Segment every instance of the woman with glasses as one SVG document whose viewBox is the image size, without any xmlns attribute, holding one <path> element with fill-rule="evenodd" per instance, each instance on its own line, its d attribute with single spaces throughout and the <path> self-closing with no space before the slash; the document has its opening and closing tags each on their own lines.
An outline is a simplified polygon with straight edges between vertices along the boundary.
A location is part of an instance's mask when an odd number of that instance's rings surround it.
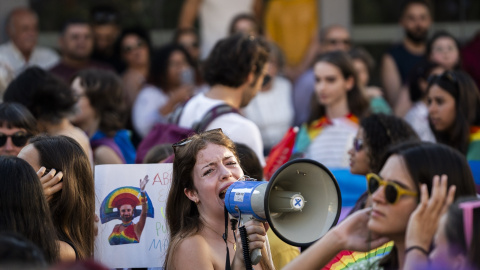
<svg viewBox="0 0 480 270">
<path fill-rule="evenodd" d="M 446 31 L 442 30 L 434 33 L 427 45 L 426 56 L 429 60 L 439 64 L 443 68 L 446 70 L 459 70 L 461 65 L 460 50 L 460 44 L 453 35 Z"/>
<path fill-rule="evenodd" d="M 0 156 L 17 156 L 20 151 L 28 142 L 30 138 L 38 133 L 36 120 L 30 112 L 22 104 L 5 102 L 0 104 Z"/>
<path fill-rule="evenodd" d="M 168 44 L 161 48 L 154 56 L 147 84 L 144 84 L 137 97 L 133 105 L 132 112 L 132 121 L 134 129 L 142 138 L 146 136 L 153 126 L 157 123 L 162 122 L 166 122 L 167 116 L 177 105 L 186 101 L 193 95 L 196 81 L 194 69 L 194 64 L 185 48 L 180 45 L 174 44 Z"/>
<path fill-rule="evenodd" d="M 377 173 L 380 171 L 383 157 L 390 146 L 403 142 L 410 141 L 420 141 L 417 135 L 410 126 L 410 125 L 400 118 L 394 116 L 382 114 L 373 114 L 360 121 L 360 126 L 353 142 L 353 146 L 348 152 L 350 156 L 350 173 L 358 175 L 366 175 L 373 172 Z M 371 202 L 367 203 L 368 194 L 366 191 L 359 199 L 356 204 L 351 213 L 369 206 Z"/>
<path fill-rule="evenodd" d="M 358 129 L 359 118 L 365 116 L 368 112 L 369 103 L 361 92 L 358 84 L 357 73 L 353 65 L 351 58 L 344 52 L 337 51 L 323 55 L 316 61 L 314 66 L 315 82 L 315 92 L 311 99 L 311 110 L 308 122 L 303 124 L 296 138 L 295 146 L 293 152 L 297 156 L 301 156 L 315 160 L 323 164 L 329 168 L 348 168 L 348 150 Z"/>
<path fill-rule="evenodd" d="M 412 247 L 416 252 L 410 252 L 406 258 L 406 268 L 412 269 L 413 268 L 422 269 L 427 267 L 430 260 L 431 264 L 430 269 L 459 269 L 464 270 L 480 269 L 480 229 L 480 200 L 475 197 L 467 197 L 458 199 L 456 202 L 448 207 L 449 202 L 447 197 L 446 204 L 436 203 L 431 203 L 436 200 L 441 202 L 442 197 L 433 195 L 429 201 L 427 195 L 420 205 L 412 215 L 408 225 L 406 242 L 408 246 Z M 429 250 L 433 243 L 433 248 L 427 257 L 424 251 Z"/>
<path fill-rule="evenodd" d="M 390 240 L 394 240 L 394 246 L 389 254 L 383 257 L 371 257 L 352 265 L 352 269 L 404 269 L 404 261 L 405 255 L 415 249 L 410 246 L 406 246 L 406 231 L 410 216 L 419 204 L 421 196 L 423 201 L 425 195 L 442 189 L 445 197 L 448 189 L 448 197 L 472 196 L 476 195 L 472 174 L 464 157 L 457 151 L 447 146 L 435 144 L 418 142 L 400 144 L 388 151 L 382 164 L 382 168 L 378 174 L 367 174 L 368 191 L 372 201 L 372 207 L 358 211 L 343 221 L 298 257 L 284 269 L 317 269 L 322 267 L 336 255 L 340 250 L 349 250 L 368 251 L 381 245 Z"/>
<path fill-rule="evenodd" d="M 465 155 L 473 170 L 477 185 L 477 191 L 480 192 L 480 151 L 480 96 L 479 91 L 475 83 L 469 75 L 460 71 L 447 71 L 440 75 L 430 77 L 428 85 L 428 103 L 429 121 L 437 141 L 450 146 L 458 150 Z"/>
<path fill-rule="evenodd" d="M 172 182 L 167 201 L 166 210 L 166 218 L 170 233 L 169 245 L 164 264 L 164 269 L 225 269 L 228 264 L 233 269 L 245 269 L 243 250 L 238 231 L 235 239 L 234 232 L 229 228 L 225 233 L 225 222 L 224 201 L 225 193 L 229 186 L 238 180 L 244 175 L 236 153 L 234 144 L 220 129 L 215 129 L 193 136 L 173 145 L 175 154 Z M 273 269 L 270 253 L 266 242 L 266 234 L 264 224 L 254 220 L 244 223 L 249 240 L 248 245 L 250 250 L 261 248 L 263 256 L 259 264 L 254 266 L 254 269 Z M 227 237 L 223 238 L 224 232 Z"/>
</svg>

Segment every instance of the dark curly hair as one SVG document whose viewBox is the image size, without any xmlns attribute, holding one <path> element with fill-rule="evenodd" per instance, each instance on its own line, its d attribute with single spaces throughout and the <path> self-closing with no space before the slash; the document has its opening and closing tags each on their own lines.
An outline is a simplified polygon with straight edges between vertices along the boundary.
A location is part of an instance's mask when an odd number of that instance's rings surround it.
<svg viewBox="0 0 480 270">
<path fill-rule="evenodd" d="M 217 43 L 208 57 L 203 67 L 204 80 L 211 86 L 220 85 L 236 88 L 245 83 L 250 72 L 253 72 L 255 76 L 255 81 L 260 77 L 263 68 L 269 57 L 269 49 L 267 43 L 263 38 L 246 35 L 246 34 L 239 33 L 221 40 Z"/>
<path fill-rule="evenodd" d="M 401 142 L 410 141 L 420 141 L 418 136 L 409 124 L 402 119 L 393 115 L 377 114 L 373 114 L 361 120 L 360 125 L 364 132 L 364 145 L 367 146 L 367 152 L 370 162 L 370 168 L 372 172 L 378 173 L 381 168 L 381 162 L 386 151 L 393 145 Z"/>
<path fill-rule="evenodd" d="M 116 74 L 111 71 L 96 69 L 86 69 L 79 72 L 74 78 L 80 78 L 80 84 L 85 90 L 85 95 L 96 112 L 100 119 L 99 128 L 97 128 L 108 136 L 113 137 L 117 131 L 123 128 L 126 120 L 125 99 L 125 92 L 122 87 L 121 80 Z"/>
<path fill-rule="evenodd" d="M 76 100 L 70 86 L 54 75 L 36 66 L 28 68 L 24 71 L 14 80 L 10 84 L 6 90 L 4 97 L 4 102 L 16 102 L 25 106 L 37 120 L 41 120 L 55 124 L 72 113 Z"/>
</svg>

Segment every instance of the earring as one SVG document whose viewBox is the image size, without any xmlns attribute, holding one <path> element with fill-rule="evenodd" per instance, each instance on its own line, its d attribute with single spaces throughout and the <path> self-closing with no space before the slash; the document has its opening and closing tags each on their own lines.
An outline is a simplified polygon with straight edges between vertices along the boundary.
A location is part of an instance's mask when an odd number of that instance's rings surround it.
<svg viewBox="0 0 480 270">
<path fill-rule="evenodd" d="M 195 201 L 196 206 L 197 205 L 201 202 L 197 199 Z"/>
</svg>

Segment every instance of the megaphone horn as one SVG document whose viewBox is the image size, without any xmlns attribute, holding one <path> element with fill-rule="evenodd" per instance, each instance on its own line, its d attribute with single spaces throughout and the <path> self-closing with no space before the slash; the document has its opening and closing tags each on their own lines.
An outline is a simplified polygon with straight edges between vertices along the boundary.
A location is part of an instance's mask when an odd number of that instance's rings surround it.
<svg viewBox="0 0 480 270">
<path fill-rule="evenodd" d="M 229 213 L 237 219 L 241 215 L 244 220 L 252 217 L 262 221 L 267 221 L 275 234 L 286 243 L 296 246 L 305 246 L 311 244 L 319 239 L 331 228 L 336 224 L 339 218 L 341 209 L 341 196 L 338 184 L 334 176 L 324 165 L 309 159 L 298 159 L 286 163 L 276 171 L 269 182 L 255 181 L 239 181 L 231 185 L 226 192 L 225 205 Z M 253 264 L 259 263 L 259 250 L 252 252 L 251 258 Z"/>
</svg>

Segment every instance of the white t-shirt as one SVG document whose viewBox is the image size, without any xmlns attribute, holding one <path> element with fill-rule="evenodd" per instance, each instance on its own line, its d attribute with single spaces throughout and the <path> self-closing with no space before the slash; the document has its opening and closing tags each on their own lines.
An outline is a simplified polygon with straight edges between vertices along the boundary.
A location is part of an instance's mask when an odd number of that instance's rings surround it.
<svg viewBox="0 0 480 270">
<path fill-rule="evenodd" d="M 253 0 L 202 0 L 199 17 L 201 40 L 202 41 L 201 48 L 201 58 L 205 59 L 213 48 L 217 41 L 227 36 L 228 34 L 228 29 L 233 18 L 240 13 L 252 13 Z"/>
<path fill-rule="evenodd" d="M 15 72 L 15 76 L 19 74 L 27 68 L 31 66 L 38 66 L 43 69 L 47 70 L 54 66 L 59 62 L 60 58 L 56 52 L 51 49 L 43 47 L 36 46 L 33 51 L 28 62 L 26 62 L 25 58 L 11 41 L 4 44 L 0 45 L 0 61 L 5 63 Z"/>
<path fill-rule="evenodd" d="M 132 110 L 132 123 L 135 130 L 142 138 L 145 137 L 156 123 L 164 122 L 168 121 L 166 117 L 160 114 L 159 109 L 165 105 L 168 101 L 169 97 L 161 89 L 156 87 L 152 85 L 145 85 L 141 90 L 138 95 L 133 105 Z"/>
<path fill-rule="evenodd" d="M 260 91 L 243 111 L 246 117 L 254 122 L 259 127 L 262 137 L 264 147 L 269 148 L 273 147 L 280 141 L 291 126 L 293 121 L 294 113 L 292 99 L 292 84 L 287 79 L 277 76 L 273 80 L 272 89 L 264 92 Z"/>
<path fill-rule="evenodd" d="M 229 113 L 220 116 L 211 122 L 205 130 L 209 130 L 219 128 L 234 142 L 242 143 L 250 147 L 257 155 L 263 167 L 265 164 L 265 160 L 263 154 L 263 145 L 260 132 L 257 126 L 251 121 L 239 114 L 235 113 Z M 213 99 L 206 97 L 204 93 L 200 93 L 188 101 L 184 108 L 178 125 L 182 127 L 190 128 L 197 122 L 201 120 L 206 113 L 212 108 L 225 102 L 221 100 Z"/>
<path fill-rule="evenodd" d="M 411 108 L 404 117 L 405 121 L 408 122 L 420 138 L 423 141 L 436 142 L 435 137 L 430 127 L 428 119 L 428 109 L 426 105 L 421 101 L 417 101 Z"/>
<path fill-rule="evenodd" d="M 307 149 L 305 156 L 306 157 L 317 161 L 329 168 L 349 168 L 349 159 L 348 150 L 352 147 L 354 138 L 358 129 L 358 125 L 345 117 L 340 118 L 330 119 L 333 124 L 324 126 L 320 134 L 315 138 L 313 140 Z"/>
</svg>

